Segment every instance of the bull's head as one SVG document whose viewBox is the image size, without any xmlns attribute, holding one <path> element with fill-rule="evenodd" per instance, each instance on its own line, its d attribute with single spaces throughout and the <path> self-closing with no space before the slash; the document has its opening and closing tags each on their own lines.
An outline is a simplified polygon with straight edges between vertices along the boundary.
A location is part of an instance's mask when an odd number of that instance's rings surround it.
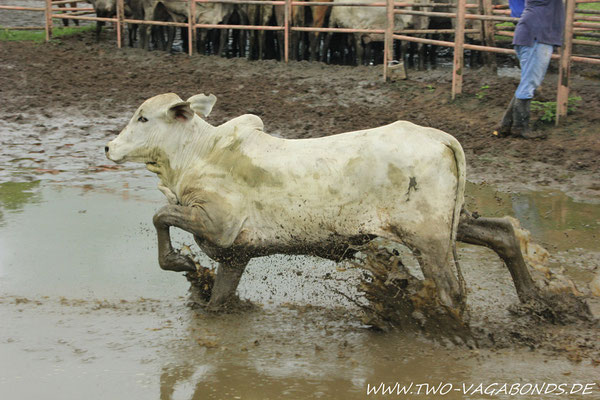
<svg viewBox="0 0 600 400">
<path fill-rule="evenodd" d="M 216 97 L 211 94 L 207 96 L 203 94 L 196 95 L 184 101 L 176 94 L 171 93 L 155 96 L 145 101 L 136 111 L 128 124 L 115 139 L 109 142 L 105 149 L 106 157 L 117 163 L 128 161 L 147 163 L 155 163 L 160 154 L 174 154 L 189 141 L 190 135 L 189 130 L 194 129 L 195 123 L 201 123 L 200 119 L 209 115 L 216 101 Z"/>
</svg>

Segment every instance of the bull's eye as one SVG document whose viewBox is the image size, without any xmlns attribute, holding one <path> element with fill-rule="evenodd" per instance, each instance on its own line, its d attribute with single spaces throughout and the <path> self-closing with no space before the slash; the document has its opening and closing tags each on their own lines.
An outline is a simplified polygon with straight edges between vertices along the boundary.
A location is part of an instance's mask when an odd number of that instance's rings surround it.
<svg viewBox="0 0 600 400">
<path fill-rule="evenodd" d="M 148 119 L 142 116 L 141 115 L 138 119 L 138 122 L 142 122 L 143 123 L 148 121 Z"/>
</svg>

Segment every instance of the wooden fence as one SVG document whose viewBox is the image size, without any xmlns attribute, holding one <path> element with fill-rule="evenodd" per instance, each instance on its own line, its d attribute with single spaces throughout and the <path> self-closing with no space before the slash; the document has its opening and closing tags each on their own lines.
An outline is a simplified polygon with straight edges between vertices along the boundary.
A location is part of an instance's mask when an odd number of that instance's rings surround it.
<svg viewBox="0 0 600 400">
<path fill-rule="evenodd" d="M 167 26 L 188 28 L 188 55 L 193 55 L 194 44 L 197 29 L 232 29 L 284 31 L 284 61 L 289 62 L 290 32 L 367 33 L 384 35 L 384 52 L 383 75 L 384 80 L 388 80 L 390 73 L 389 67 L 393 61 L 393 48 L 394 40 L 399 40 L 454 48 L 454 57 L 452 79 L 452 99 L 462 92 L 464 65 L 464 50 L 473 50 L 487 53 L 516 54 L 513 49 L 497 47 L 495 43 L 496 35 L 514 37 L 514 26 L 497 26 L 498 23 L 510 22 L 515 23 L 519 20 L 511 17 L 507 6 L 492 6 L 491 0 L 478 0 L 478 4 L 467 4 L 466 0 L 457 0 L 453 3 L 397 2 L 393 0 L 360 3 L 315 1 L 277 0 L 270 1 L 250 0 L 179 0 L 188 3 L 188 22 L 170 22 L 126 19 L 124 11 L 124 0 L 116 0 L 116 15 L 111 18 L 101 18 L 89 15 L 94 13 L 93 8 L 57 7 L 85 0 L 39 0 L 45 2 L 45 7 L 34 7 L 0 6 L 0 10 L 40 11 L 45 13 L 46 40 L 50 40 L 52 36 L 53 19 L 72 19 L 109 22 L 115 23 L 117 37 L 117 47 L 122 48 L 124 23 Z M 600 46 L 600 41 L 594 39 L 600 38 L 600 10 L 578 8 L 579 4 L 600 3 L 600 0 L 566 0 L 566 14 L 564 32 L 564 42 L 559 54 L 553 54 L 552 58 L 559 60 L 556 120 L 557 124 L 566 117 L 569 94 L 569 86 L 572 62 L 600 64 L 600 57 L 573 55 L 573 45 Z M 366 7 L 386 7 L 387 26 L 372 29 L 320 28 L 292 26 L 292 8 L 307 6 Z M 281 6 L 285 8 L 283 26 L 200 24 L 189 16 L 196 15 L 196 3 L 217 3 L 247 5 L 251 4 Z M 454 28 L 450 30 L 437 30 L 427 29 L 394 31 L 394 19 L 397 14 L 421 16 L 450 18 L 454 20 Z M 435 40 L 411 35 L 425 35 L 439 33 L 454 33 L 454 41 Z M 465 43 L 465 34 L 478 34 L 481 40 L 481 45 Z M 479 20 L 482 24 L 480 30 L 464 28 L 467 20 Z M 454 8 L 455 12 L 422 11 L 433 7 L 440 8 Z M 21 29 L 39 29 L 42 27 L 26 27 Z M 476 11 L 476 13 L 467 13 L 467 9 Z"/>
</svg>

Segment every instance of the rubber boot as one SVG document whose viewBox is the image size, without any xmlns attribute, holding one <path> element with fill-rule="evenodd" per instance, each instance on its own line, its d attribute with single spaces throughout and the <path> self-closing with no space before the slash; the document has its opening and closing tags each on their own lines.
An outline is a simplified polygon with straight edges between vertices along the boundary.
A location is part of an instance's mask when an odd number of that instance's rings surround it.
<svg viewBox="0 0 600 400">
<path fill-rule="evenodd" d="M 530 109 L 531 99 L 515 99 L 515 103 L 513 109 L 513 124 L 511 130 L 512 134 L 528 139 L 545 138 L 545 134 L 541 132 L 534 133 L 529 126 L 530 118 Z"/>
<path fill-rule="evenodd" d="M 499 125 L 497 125 L 493 134 L 499 137 L 505 137 L 511 134 L 511 127 L 513 123 L 513 110 L 516 98 L 514 96 L 510 102 L 505 112 Z"/>
</svg>

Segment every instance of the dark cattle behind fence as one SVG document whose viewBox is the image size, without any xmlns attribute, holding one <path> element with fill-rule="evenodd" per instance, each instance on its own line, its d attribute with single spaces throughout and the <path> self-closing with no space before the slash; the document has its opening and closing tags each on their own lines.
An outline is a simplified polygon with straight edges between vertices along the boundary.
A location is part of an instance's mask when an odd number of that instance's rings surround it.
<svg viewBox="0 0 600 400">
<path fill-rule="evenodd" d="M 294 50 L 294 57 L 298 57 L 298 43 L 291 43 L 292 34 L 309 33 L 315 35 L 321 33 L 361 33 L 367 35 L 376 34 L 384 36 L 383 68 L 383 80 L 389 80 L 390 66 L 394 65 L 394 40 L 452 48 L 454 55 L 452 89 L 453 98 L 462 92 L 465 50 L 478 51 L 491 55 L 485 58 L 488 63 L 492 62 L 491 53 L 515 54 L 514 50 L 495 45 L 496 36 L 512 37 L 514 26 L 497 25 L 504 22 L 516 23 L 519 19 L 508 16 L 510 12 L 505 5 L 492 5 L 492 0 L 479 0 L 478 4 L 467 4 L 467 0 L 456 0 L 457 3 L 397 2 L 393 0 L 356 2 L 279 0 L 275 1 L 245 0 L 169 0 L 180 3 L 178 18 L 172 16 L 170 21 L 156 21 L 146 16 L 142 19 L 127 18 L 125 13 L 126 5 L 125 0 L 116 0 L 116 14 L 109 17 L 88 16 L 96 12 L 91 8 L 79 8 L 72 6 L 79 1 L 67 0 L 39 0 L 45 3 L 43 7 L 25 7 L 1 5 L 0 10 L 12 10 L 45 12 L 46 41 L 52 38 L 53 19 L 95 21 L 99 23 L 111 22 L 116 26 L 117 45 L 120 49 L 123 41 L 122 34 L 125 23 L 138 26 L 161 26 L 173 29 L 178 27 L 187 32 L 187 53 L 192 56 L 197 30 L 207 29 L 280 32 L 279 41 L 283 60 L 288 63 L 291 46 Z M 556 124 L 566 117 L 569 89 L 570 68 L 572 62 L 600 64 L 600 56 L 582 56 L 573 54 L 573 45 L 597 48 L 600 44 L 600 10 L 584 8 L 586 3 L 600 3 L 600 0 L 566 0 L 566 17 L 564 33 L 564 43 L 559 53 L 551 57 L 559 60 L 559 73 L 557 97 Z M 191 17 L 196 15 L 199 4 L 218 4 L 238 7 L 251 5 L 283 8 L 283 18 L 276 18 L 277 26 L 221 23 L 207 23 Z M 323 11 L 333 7 L 384 7 L 387 16 L 385 26 L 360 29 L 324 27 Z M 453 29 L 395 29 L 396 15 L 450 19 L 453 23 Z M 320 22 L 311 26 L 295 26 L 302 19 L 294 18 L 303 7 L 321 7 Z M 454 41 L 433 39 L 431 35 L 454 34 Z M 477 35 L 481 44 L 468 43 L 464 40 L 471 35 Z M 316 60 L 316 46 L 313 40 L 310 46 L 310 58 Z M 467 21 L 481 21 L 478 28 L 467 26 Z M 455 12 L 423 11 L 428 9 L 455 9 Z M 266 19 L 253 19 L 252 22 L 266 23 Z M 21 27 L 20 29 L 39 29 L 42 27 Z M 221 47 L 224 40 L 225 35 L 221 35 Z M 242 23 L 250 20 L 241 18 Z M 472 10 L 477 13 L 466 12 Z"/>
</svg>

